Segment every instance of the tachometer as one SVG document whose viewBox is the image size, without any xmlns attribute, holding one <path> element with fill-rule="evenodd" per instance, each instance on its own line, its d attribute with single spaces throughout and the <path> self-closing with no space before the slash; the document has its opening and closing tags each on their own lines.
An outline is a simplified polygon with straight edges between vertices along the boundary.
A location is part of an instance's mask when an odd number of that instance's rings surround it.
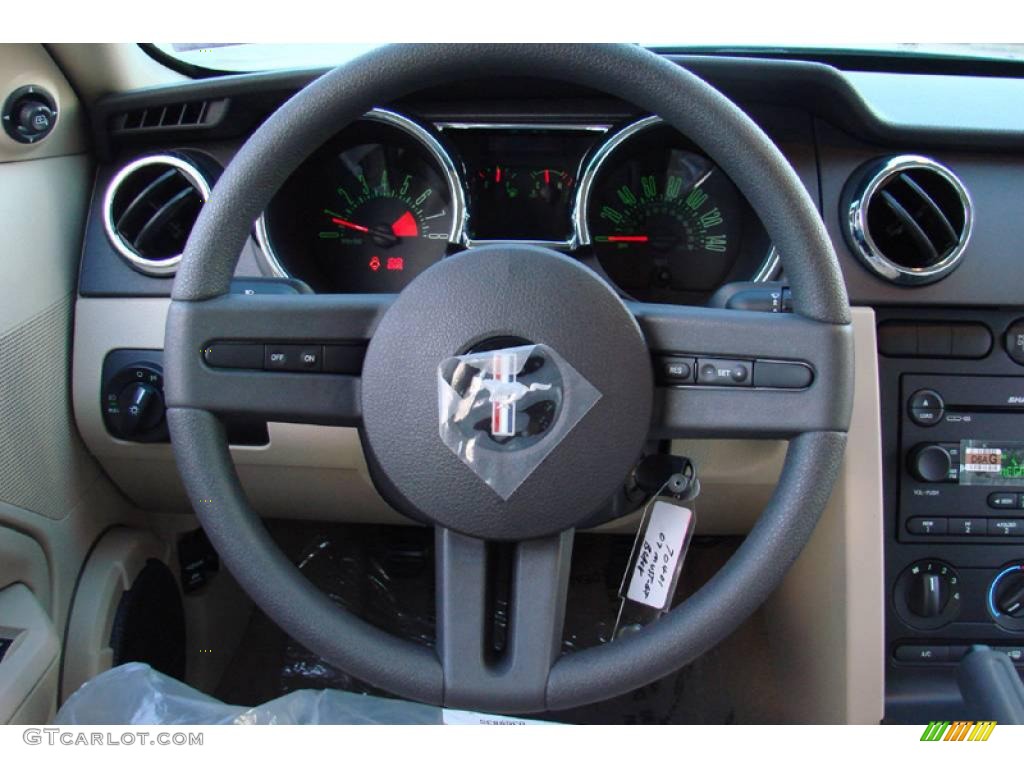
<svg viewBox="0 0 1024 768">
<path fill-rule="evenodd" d="M 264 218 L 265 243 L 284 270 L 306 281 L 318 292 L 396 292 L 445 254 L 450 242 L 457 240 L 462 208 L 461 193 L 452 182 L 447 155 L 436 155 L 432 138 L 423 129 L 391 113 L 371 113 L 371 119 L 349 127 L 308 159 L 276 195 Z M 389 116 L 383 123 L 379 115 Z"/>
</svg>

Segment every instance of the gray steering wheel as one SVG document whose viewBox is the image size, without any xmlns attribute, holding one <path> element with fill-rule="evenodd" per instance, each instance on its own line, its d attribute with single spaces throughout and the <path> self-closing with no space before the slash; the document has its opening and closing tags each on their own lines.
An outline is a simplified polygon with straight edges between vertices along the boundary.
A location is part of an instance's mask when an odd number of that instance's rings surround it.
<svg viewBox="0 0 1024 768">
<path fill-rule="evenodd" d="M 806 543 L 830 495 L 843 456 L 852 403 L 853 353 L 849 306 L 836 256 L 812 200 L 778 149 L 741 110 L 697 76 L 639 47 L 619 45 L 412 45 L 383 48 L 328 73 L 292 97 L 253 134 L 226 168 L 192 233 L 175 280 L 166 329 L 166 400 L 174 453 L 198 518 L 224 562 L 258 606 L 298 641 L 336 666 L 396 695 L 439 705 L 509 712 L 554 710 L 605 699 L 651 682 L 699 657 L 728 635 L 767 598 Z M 580 262 L 543 248 L 516 244 L 472 249 L 433 265 L 398 295 L 230 295 L 228 286 L 253 222 L 304 158 L 370 109 L 420 89 L 466 77 L 477 77 L 530 76 L 562 80 L 611 94 L 659 116 L 699 145 L 724 170 L 751 203 L 778 249 L 794 297 L 792 315 L 626 302 Z M 559 656 L 574 529 L 619 490 L 647 440 L 678 437 L 767 438 L 790 440 L 782 475 L 770 502 L 741 547 L 710 581 L 661 620 L 614 643 Z M 318 591 L 277 548 L 245 497 L 233 466 L 219 416 L 241 414 L 276 421 L 357 426 L 377 488 L 394 507 L 436 528 L 436 650 L 396 638 L 347 613 Z M 440 362 L 495 337 L 518 337 L 554 350 L 602 395 L 509 498 L 500 498 L 443 444 L 438 433 L 437 372 Z M 662 352 L 722 358 L 800 361 L 813 369 L 813 384 L 803 389 L 656 387 L 651 357 Z M 202 352 L 211 342 L 369 344 L 361 377 L 220 369 L 206 366 Z M 488 540 L 515 541 L 507 648 L 498 660 L 486 653 Z"/>
</svg>

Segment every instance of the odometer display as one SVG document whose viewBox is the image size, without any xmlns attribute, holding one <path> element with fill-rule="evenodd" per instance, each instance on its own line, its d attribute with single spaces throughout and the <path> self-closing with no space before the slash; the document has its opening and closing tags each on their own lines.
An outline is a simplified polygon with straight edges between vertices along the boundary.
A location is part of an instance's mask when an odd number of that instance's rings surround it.
<svg viewBox="0 0 1024 768">
<path fill-rule="evenodd" d="M 307 281 L 317 292 L 397 292 L 446 253 L 455 217 L 449 185 L 431 154 L 409 134 L 391 125 L 368 121 L 355 124 L 311 156 L 277 194 L 266 215 L 267 235 L 279 260 L 290 273 Z"/>
</svg>

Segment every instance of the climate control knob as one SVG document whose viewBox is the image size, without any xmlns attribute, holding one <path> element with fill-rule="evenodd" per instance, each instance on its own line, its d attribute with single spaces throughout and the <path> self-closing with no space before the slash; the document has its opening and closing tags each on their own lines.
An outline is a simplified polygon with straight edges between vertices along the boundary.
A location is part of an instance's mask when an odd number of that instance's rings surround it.
<svg viewBox="0 0 1024 768">
<path fill-rule="evenodd" d="M 934 483 L 950 482 L 950 475 L 953 468 L 953 460 L 948 450 L 940 444 L 925 444 L 915 448 L 910 455 L 909 462 L 909 469 L 912 475 L 921 482 Z"/>
<path fill-rule="evenodd" d="M 989 588 L 987 599 L 989 612 L 994 620 L 1001 626 L 1007 629 L 1018 631 L 1024 630 L 1024 566 L 1018 563 L 1009 566 L 1001 570 L 994 578 Z"/>
<path fill-rule="evenodd" d="M 938 560 L 922 560 L 914 563 L 904 571 L 897 580 L 895 591 L 895 609 L 906 624 L 920 629 L 935 629 L 953 620 L 960 611 L 960 575 L 950 566 Z"/>
</svg>

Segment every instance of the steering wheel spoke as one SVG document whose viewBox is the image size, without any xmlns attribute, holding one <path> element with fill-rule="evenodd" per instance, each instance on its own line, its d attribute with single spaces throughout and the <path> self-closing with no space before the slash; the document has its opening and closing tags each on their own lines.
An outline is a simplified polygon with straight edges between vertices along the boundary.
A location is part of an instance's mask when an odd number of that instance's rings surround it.
<svg viewBox="0 0 1024 768">
<path fill-rule="evenodd" d="M 796 315 L 631 302 L 629 306 L 640 325 L 652 354 L 657 380 L 651 436 L 660 439 L 684 437 L 751 438 L 790 438 L 805 432 L 843 431 L 848 423 L 852 399 L 853 363 L 851 326 L 823 322 Z M 669 365 L 684 366 L 670 371 Z"/>
<path fill-rule="evenodd" d="M 173 377 L 167 386 L 167 405 L 172 408 L 197 408 L 218 414 L 253 416 L 275 421 L 355 426 L 361 419 L 359 371 L 366 344 L 393 297 L 385 295 L 252 295 L 226 294 L 209 300 L 172 303 L 168 318 L 167 347 L 173 346 L 179 365 L 187 366 L 187 376 Z"/>
<path fill-rule="evenodd" d="M 560 652 L 574 532 L 505 545 L 495 545 L 442 528 L 436 529 L 437 647 L 443 670 L 445 706 L 496 711 L 495 701 L 502 701 L 501 710 L 513 712 L 537 712 L 545 710 L 549 671 Z M 507 601 L 506 624 L 496 621 L 496 606 Z M 502 574 L 510 574 L 505 590 Z"/>
</svg>

